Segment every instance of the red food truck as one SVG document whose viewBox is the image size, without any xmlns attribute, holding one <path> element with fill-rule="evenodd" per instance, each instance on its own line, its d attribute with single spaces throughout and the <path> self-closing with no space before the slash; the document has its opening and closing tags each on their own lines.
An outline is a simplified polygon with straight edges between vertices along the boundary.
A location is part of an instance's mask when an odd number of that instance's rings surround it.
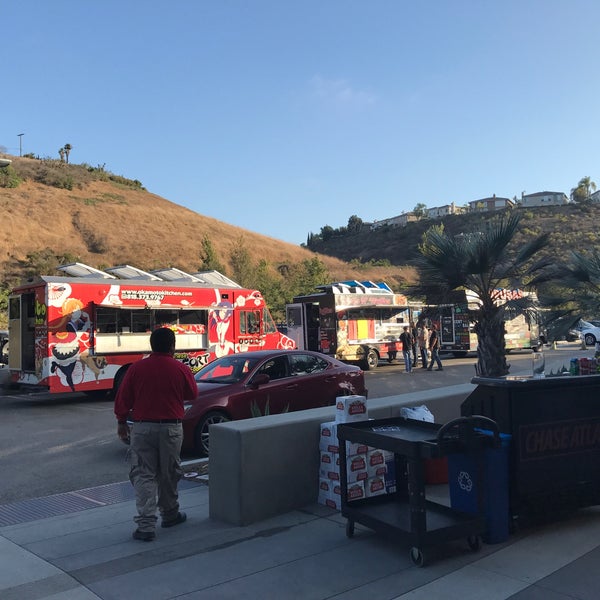
<svg viewBox="0 0 600 600">
<path fill-rule="evenodd" d="M 42 276 L 26 282 L 14 289 L 9 298 L 9 367 L 12 382 L 24 386 L 41 387 L 53 393 L 78 392 L 95 393 L 117 388 L 128 366 L 150 353 L 149 335 L 156 327 L 170 327 L 176 334 L 176 358 L 189 365 L 193 373 L 214 358 L 228 354 L 262 349 L 295 348 L 293 340 L 279 332 L 259 290 L 245 289 L 216 271 L 191 274 L 172 268 L 146 272 L 128 265 L 99 270 L 80 263 L 72 263 L 58 268 L 65 276 Z"/>
</svg>

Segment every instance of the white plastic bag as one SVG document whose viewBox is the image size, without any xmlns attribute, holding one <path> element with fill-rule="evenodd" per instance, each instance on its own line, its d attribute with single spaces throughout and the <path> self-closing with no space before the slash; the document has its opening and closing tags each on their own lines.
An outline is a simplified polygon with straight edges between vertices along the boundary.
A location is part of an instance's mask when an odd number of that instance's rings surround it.
<svg viewBox="0 0 600 600">
<path fill-rule="evenodd" d="M 406 418 L 422 421 L 430 422 L 434 423 L 434 416 L 425 405 L 420 405 L 422 406 L 406 407 L 401 408 L 400 412 L 400 416 Z"/>
</svg>

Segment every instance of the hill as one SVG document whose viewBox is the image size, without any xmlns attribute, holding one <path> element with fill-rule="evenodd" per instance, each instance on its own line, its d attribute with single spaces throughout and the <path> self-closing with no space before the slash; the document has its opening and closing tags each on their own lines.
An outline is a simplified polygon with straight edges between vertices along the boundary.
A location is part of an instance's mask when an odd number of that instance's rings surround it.
<svg viewBox="0 0 600 600">
<path fill-rule="evenodd" d="M 392 264 L 410 266 L 418 256 L 418 246 L 421 242 L 423 233 L 433 225 L 443 225 L 446 231 L 451 235 L 485 230 L 490 220 L 496 213 L 469 213 L 462 215 L 450 215 L 438 220 L 424 219 L 420 221 L 408 223 L 406 227 L 385 227 L 372 231 L 365 225 L 357 232 L 347 233 L 341 228 L 325 239 L 315 235 L 309 246 L 311 250 L 347 261 L 358 260 L 362 262 L 375 261 L 388 261 Z M 542 233 L 550 233 L 550 242 L 544 252 L 555 258 L 567 257 L 570 250 L 585 251 L 594 248 L 600 248 L 600 205 L 588 203 L 572 203 L 568 205 L 530 208 L 514 208 L 521 216 L 519 230 L 515 238 L 515 247 Z"/>
<path fill-rule="evenodd" d="M 284 278 L 294 266 L 316 258 L 323 263 L 331 280 L 351 279 L 385 281 L 393 287 L 400 287 L 405 279 L 414 277 L 414 272 L 401 266 L 363 267 L 298 246 L 252 232 L 197 213 L 145 190 L 139 181 L 130 180 L 87 165 L 72 165 L 54 160 L 7 156 L 14 162 L 5 170 L 0 185 L 13 185 L 17 187 L 0 187 L 0 285 L 5 289 L 33 274 L 53 274 L 57 265 L 64 262 L 80 261 L 100 269 L 121 264 L 129 264 L 145 270 L 171 266 L 190 272 L 200 271 L 205 253 L 203 240 L 208 239 L 218 261 L 223 265 L 225 273 L 233 278 L 235 256 L 241 249 L 253 266 L 266 259 L 268 269 L 274 278 Z"/>
</svg>

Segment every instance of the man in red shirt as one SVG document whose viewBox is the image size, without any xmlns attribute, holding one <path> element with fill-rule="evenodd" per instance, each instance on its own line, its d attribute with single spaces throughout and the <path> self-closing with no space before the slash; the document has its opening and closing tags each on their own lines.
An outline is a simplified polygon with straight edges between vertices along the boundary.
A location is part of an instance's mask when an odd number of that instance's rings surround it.
<svg viewBox="0 0 600 600">
<path fill-rule="evenodd" d="M 135 491 L 138 515 L 134 518 L 138 528 L 133 532 L 133 539 L 151 541 L 155 538 L 156 510 L 158 505 L 162 520 L 162 527 L 170 527 L 186 521 L 186 514 L 179 511 L 177 484 L 182 474 L 180 463 L 180 454 L 183 437 L 182 422 L 184 414 L 184 401 L 194 399 L 197 394 L 197 386 L 189 367 L 173 358 L 175 347 L 175 334 L 170 328 L 158 328 L 149 336 L 152 352 L 149 357 L 130 366 L 117 392 L 114 411 L 118 421 L 118 436 L 124 441 L 130 434 L 127 424 L 129 416 L 133 421 L 130 448 L 131 471 L 129 476 Z"/>
</svg>

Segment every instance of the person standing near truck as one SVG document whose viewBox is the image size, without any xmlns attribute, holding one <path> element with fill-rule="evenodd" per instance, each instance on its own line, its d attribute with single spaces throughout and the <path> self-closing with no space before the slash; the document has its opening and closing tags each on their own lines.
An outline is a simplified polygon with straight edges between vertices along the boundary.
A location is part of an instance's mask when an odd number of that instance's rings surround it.
<svg viewBox="0 0 600 600">
<path fill-rule="evenodd" d="M 142 541 L 151 541 L 155 539 L 156 511 L 158 506 L 162 520 L 161 527 L 170 527 L 184 522 L 187 518 L 185 513 L 179 511 L 178 493 L 177 486 L 182 473 L 180 462 L 180 454 L 183 438 L 182 420 L 184 416 L 184 401 L 194 399 L 197 394 L 197 385 L 189 367 L 173 358 L 175 347 L 175 334 L 170 328 L 161 327 L 153 331 L 150 338 L 152 352 L 148 358 L 135 362 L 129 367 L 116 395 L 114 411 L 118 421 L 118 437 L 125 441 L 131 433 L 130 446 L 130 480 L 135 490 L 137 515 L 134 519 L 137 525 L 132 538 Z M 130 416 L 134 422 L 130 433 L 126 422 Z"/>
<path fill-rule="evenodd" d="M 440 342 L 439 336 L 436 325 L 432 324 L 431 330 L 429 338 L 429 347 L 431 354 L 430 363 L 427 370 L 431 372 L 434 362 L 438 365 L 436 370 L 440 371 L 443 370 L 442 362 L 439 356 Z"/>
<path fill-rule="evenodd" d="M 422 363 L 422 368 L 427 368 L 428 364 L 428 330 L 424 322 L 420 321 L 417 326 L 417 343 L 418 345 Z"/>
<path fill-rule="evenodd" d="M 403 332 L 400 336 L 400 339 L 405 366 L 405 372 L 410 373 L 412 372 L 412 368 L 411 357 L 414 340 L 410 330 L 409 326 L 403 326 Z"/>
<path fill-rule="evenodd" d="M 418 330 L 417 326 L 415 322 L 413 322 L 410 329 L 413 343 L 411 348 L 412 358 L 412 367 L 416 367 L 418 360 L 418 342 L 417 338 L 418 334 Z"/>
</svg>

